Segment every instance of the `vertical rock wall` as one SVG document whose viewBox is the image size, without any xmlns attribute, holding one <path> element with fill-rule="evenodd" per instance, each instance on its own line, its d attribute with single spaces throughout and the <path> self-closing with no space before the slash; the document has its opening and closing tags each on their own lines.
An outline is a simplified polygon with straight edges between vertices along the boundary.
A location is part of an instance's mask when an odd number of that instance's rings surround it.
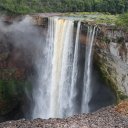
<svg viewBox="0 0 128 128">
<path fill-rule="evenodd" d="M 27 82 L 27 77 L 29 73 L 31 66 L 29 67 L 27 63 L 27 59 L 25 59 L 25 56 L 23 50 L 21 49 L 16 48 L 13 44 L 9 35 L 11 35 L 11 32 L 10 34 L 5 32 L 5 33 L 0 29 L 0 121 L 4 120 L 3 118 L 7 119 L 11 118 L 11 116 L 14 118 L 20 118 L 22 115 L 23 114 L 21 109 L 22 109 L 23 106 L 22 105 L 25 100 L 24 98 L 25 96 L 24 91 L 25 87 L 29 86 L 30 85 L 28 81 Z"/>
<path fill-rule="evenodd" d="M 111 87 L 116 94 L 118 99 L 123 99 L 128 98 L 128 34 L 127 32 L 122 30 L 122 29 L 115 28 L 114 26 L 99 26 L 99 30 L 97 34 L 97 37 L 95 47 L 95 53 L 94 55 L 95 59 L 94 64 L 97 65 L 98 68 L 101 74 L 102 79 L 105 81 L 106 81 L 107 85 Z"/>
</svg>

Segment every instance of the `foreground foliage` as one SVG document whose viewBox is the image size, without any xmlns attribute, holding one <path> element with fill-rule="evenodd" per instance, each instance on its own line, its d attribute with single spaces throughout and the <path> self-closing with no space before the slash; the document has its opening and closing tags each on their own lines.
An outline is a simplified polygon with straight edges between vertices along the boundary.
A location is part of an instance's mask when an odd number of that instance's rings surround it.
<svg viewBox="0 0 128 128">
<path fill-rule="evenodd" d="M 128 100 L 124 101 L 123 101 L 116 106 L 116 111 L 124 115 L 128 115 Z"/>
</svg>

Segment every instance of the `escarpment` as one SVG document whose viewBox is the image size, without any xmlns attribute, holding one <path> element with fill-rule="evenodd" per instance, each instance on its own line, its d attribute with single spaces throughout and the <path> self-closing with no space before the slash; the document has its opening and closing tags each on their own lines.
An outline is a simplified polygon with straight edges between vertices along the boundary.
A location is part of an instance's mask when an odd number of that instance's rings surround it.
<svg viewBox="0 0 128 128">
<path fill-rule="evenodd" d="M 128 69 L 128 47 L 127 48 L 128 43 L 127 41 L 128 35 L 126 31 L 122 29 L 116 28 L 116 26 L 102 26 L 104 27 L 99 27 L 100 30 L 97 36 L 95 47 L 95 54 L 94 56 L 95 60 L 94 64 L 95 63 L 99 69 L 101 73 L 101 77 L 102 77 L 105 82 L 106 80 L 107 85 L 115 91 L 118 100 L 120 100 L 127 99 L 128 93 L 128 77 L 127 73 Z"/>
<path fill-rule="evenodd" d="M 45 72 L 50 70 L 53 65 L 58 64 L 59 69 L 58 70 L 56 65 L 54 71 L 59 70 L 59 74 L 63 69 L 62 76 L 63 76 L 66 70 L 67 76 L 64 82 L 65 83 L 68 81 L 73 82 L 69 80 L 76 77 L 74 76 L 68 78 L 68 76 L 73 69 L 73 66 L 78 68 L 78 72 L 73 74 L 78 74 L 78 80 L 75 82 L 79 85 L 76 89 L 81 93 L 76 94 L 75 90 L 73 97 L 77 96 L 76 109 L 76 114 L 81 113 L 79 109 L 81 109 L 82 96 L 84 75 L 84 71 L 89 71 L 86 68 L 86 62 L 85 60 L 89 57 L 85 55 L 87 50 L 86 46 L 90 45 L 88 42 L 92 40 L 93 41 L 92 37 L 94 33 L 95 34 L 92 51 L 93 51 L 92 58 L 92 66 L 94 70 L 92 74 L 92 79 L 93 91 L 90 92 L 92 96 L 88 102 L 91 112 L 96 110 L 102 107 L 107 106 L 128 98 L 128 55 L 127 51 L 128 41 L 128 33 L 122 29 L 112 25 L 96 24 L 94 22 L 81 20 L 75 19 L 73 21 L 67 18 L 61 16 L 61 14 L 54 14 L 50 15 L 46 14 L 36 15 L 31 16 L 19 17 L 14 20 L 5 18 L 0 25 L 0 111 L 1 121 L 26 117 L 32 118 L 30 114 L 35 106 L 35 101 L 33 104 L 33 100 L 37 99 L 33 96 L 36 94 L 38 99 L 41 93 L 42 93 L 40 89 L 36 89 L 42 81 L 37 81 L 38 78 L 43 79 L 46 86 L 45 85 L 43 96 L 48 93 L 48 95 L 51 88 L 45 90 L 50 82 L 46 83 L 47 79 L 50 79 L 51 75 L 54 77 L 54 73 Z M 61 46 L 62 50 L 68 52 L 68 59 L 66 57 L 65 53 L 61 55 L 61 51 L 59 52 L 56 50 L 60 49 L 54 44 L 49 45 L 48 42 L 50 38 L 53 42 L 57 42 L 58 44 L 68 42 L 66 46 L 65 47 Z M 74 60 L 76 54 L 75 53 L 75 46 L 78 41 L 79 44 L 78 63 Z M 71 112 L 67 112 L 67 107 L 69 103 L 65 101 L 65 104 L 61 107 L 63 108 L 64 118 L 66 116 Z M 55 17 L 58 16 L 59 18 L 54 20 L 61 26 L 57 26 L 48 19 Z M 50 60 L 50 55 L 54 53 L 55 50 L 58 52 L 55 53 L 54 62 Z M 53 46 L 57 48 L 53 51 L 48 52 L 44 47 L 48 48 L 51 50 Z M 47 63 L 46 67 L 42 67 L 44 72 L 40 73 L 41 67 L 45 63 Z M 54 33 L 52 32 L 55 26 L 60 31 Z M 64 61 L 60 62 L 63 56 L 67 62 L 68 61 L 68 63 Z M 56 33 L 58 34 L 57 39 L 53 41 L 53 37 L 55 38 Z M 68 47 L 68 43 L 70 46 L 70 42 L 73 42 L 73 46 Z M 68 89 L 64 91 L 64 95 L 69 91 Z M 46 42 L 42 46 L 41 42 Z M 62 70 L 60 65 L 64 65 Z M 74 103 L 74 98 L 70 101 Z M 51 82 L 59 83 L 54 80 Z M 56 80 L 60 77 L 58 74 Z M 47 108 L 47 102 L 44 107 Z M 49 27 L 51 23 L 53 27 Z M 91 25 L 92 29 L 88 29 Z M 79 39 L 75 38 L 79 35 Z M 70 47 L 70 51 L 66 50 Z M 59 56 L 59 60 L 55 60 Z M 39 98 L 44 101 L 46 99 Z M 74 39 L 70 40 L 71 36 Z M 61 78 L 60 84 L 63 80 Z M 65 98 L 64 96 L 64 100 L 69 100 Z M 38 103 L 37 106 L 41 106 Z M 48 75 L 43 75 L 46 73 Z M 54 91 L 53 88 L 52 95 Z M 69 65 L 66 67 L 65 65 Z M 73 65 L 71 68 L 71 64 Z M 72 56 L 71 51 L 73 54 Z M 49 70 L 45 69 L 48 68 Z"/>
</svg>

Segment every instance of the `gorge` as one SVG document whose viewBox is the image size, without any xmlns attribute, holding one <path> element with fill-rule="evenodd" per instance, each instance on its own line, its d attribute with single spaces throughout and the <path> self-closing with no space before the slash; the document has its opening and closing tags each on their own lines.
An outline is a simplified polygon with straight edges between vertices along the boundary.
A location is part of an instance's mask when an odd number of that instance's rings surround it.
<svg viewBox="0 0 128 128">
<path fill-rule="evenodd" d="M 32 119 L 39 118 L 47 119 L 50 118 L 64 118 L 78 114 L 94 112 L 100 108 L 117 103 L 118 100 L 127 98 L 128 93 L 127 82 L 127 42 L 127 33 L 122 30 L 117 29 L 113 26 L 107 26 L 103 24 L 95 24 L 85 19 L 58 15 L 53 15 L 47 16 L 31 16 L 19 17 L 12 21 L 5 21 L 5 18 L 0 24 L 0 34 L 1 32 L 0 41 L 1 45 L 0 50 L 0 74 L 2 92 L 1 90 L 2 102 L 4 99 L 5 105 L 10 107 L 1 107 L 1 121 L 13 119 L 28 118 Z M 9 113 L 13 113 L 16 108 L 16 114 L 15 118 Z M 10 87 L 10 93 L 5 91 Z M 9 119 L 5 116 L 9 116 Z"/>
</svg>

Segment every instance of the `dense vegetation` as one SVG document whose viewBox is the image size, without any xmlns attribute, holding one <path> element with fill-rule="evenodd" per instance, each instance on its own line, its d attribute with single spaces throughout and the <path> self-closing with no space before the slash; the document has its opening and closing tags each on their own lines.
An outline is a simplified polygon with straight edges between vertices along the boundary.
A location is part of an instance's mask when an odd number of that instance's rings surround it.
<svg viewBox="0 0 128 128">
<path fill-rule="evenodd" d="M 13 14 L 19 14 L 34 13 L 55 12 L 102 12 L 114 14 L 123 14 L 121 15 L 115 15 L 117 16 L 109 15 L 102 15 L 98 16 L 98 18 L 97 22 L 110 23 L 115 23 L 120 26 L 127 27 L 128 25 L 128 0 L 0 0 L 0 12 L 5 12 Z M 81 13 L 80 13 L 81 16 L 83 14 Z M 76 13 L 75 14 L 76 16 Z M 83 13 L 84 14 L 86 13 Z"/>
<path fill-rule="evenodd" d="M 128 11 L 128 0 L 0 0 L 0 8 L 2 12 L 3 10 L 9 12 L 21 14 L 27 13 L 44 12 L 86 12 L 95 12 L 93 11 L 100 12 L 109 12 L 113 14 L 119 13 L 123 13 Z"/>
<path fill-rule="evenodd" d="M 120 15 L 117 20 L 116 23 L 118 26 L 122 26 L 123 27 L 128 28 L 128 13 L 126 13 L 121 15 Z"/>
</svg>

